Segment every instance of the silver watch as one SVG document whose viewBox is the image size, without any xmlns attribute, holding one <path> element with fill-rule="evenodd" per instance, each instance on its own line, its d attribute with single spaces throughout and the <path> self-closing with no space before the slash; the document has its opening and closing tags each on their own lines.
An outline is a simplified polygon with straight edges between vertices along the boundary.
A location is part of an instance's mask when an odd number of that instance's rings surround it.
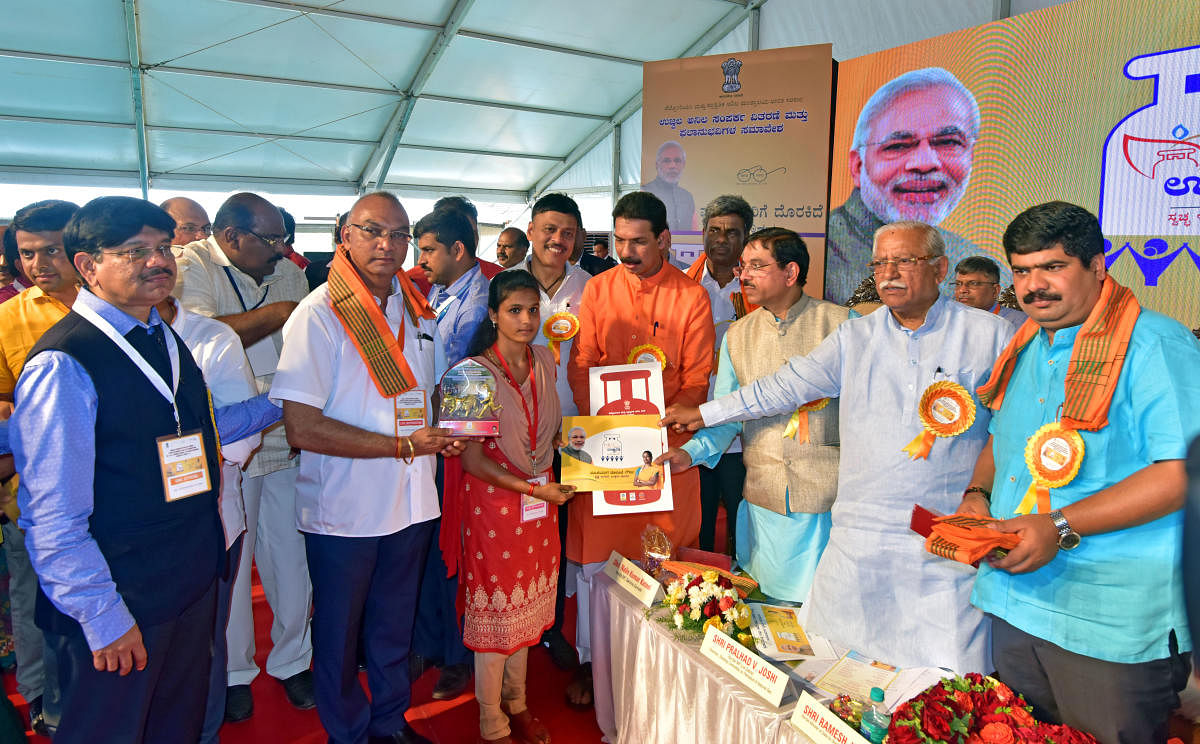
<svg viewBox="0 0 1200 744">
<path fill-rule="evenodd" d="M 1072 550 L 1080 545 L 1081 539 L 1080 535 L 1072 529 L 1068 521 L 1060 510 L 1055 510 L 1049 513 L 1059 534 L 1058 543 L 1059 548 L 1065 550 Z"/>
</svg>

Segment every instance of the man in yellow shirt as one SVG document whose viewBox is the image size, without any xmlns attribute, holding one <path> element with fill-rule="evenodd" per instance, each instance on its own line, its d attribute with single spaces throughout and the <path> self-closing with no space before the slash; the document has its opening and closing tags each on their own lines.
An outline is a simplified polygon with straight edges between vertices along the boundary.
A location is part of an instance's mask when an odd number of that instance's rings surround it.
<svg viewBox="0 0 1200 744">
<path fill-rule="evenodd" d="M 45 332 L 68 313 L 77 295 L 80 279 L 63 246 L 63 228 L 79 206 L 66 201 L 46 200 L 31 204 L 17 211 L 5 239 L 15 241 L 20 269 L 33 285 L 0 306 L 0 418 L 8 418 L 12 412 L 13 391 L 29 352 Z M 57 717 L 52 704 L 47 705 L 43 716 L 43 701 L 46 684 L 42 633 L 33 623 L 37 582 L 24 543 L 24 534 L 17 528 L 14 517 L 3 525 L 4 548 L 10 572 L 9 590 L 17 659 L 17 690 L 29 703 L 31 728 L 41 735 L 48 735 L 47 724 L 54 725 Z M 5 489 L 0 498 L 6 498 L 11 494 Z M 52 694 L 47 703 L 57 696 Z M 16 512 L 14 501 L 11 511 Z"/>
</svg>

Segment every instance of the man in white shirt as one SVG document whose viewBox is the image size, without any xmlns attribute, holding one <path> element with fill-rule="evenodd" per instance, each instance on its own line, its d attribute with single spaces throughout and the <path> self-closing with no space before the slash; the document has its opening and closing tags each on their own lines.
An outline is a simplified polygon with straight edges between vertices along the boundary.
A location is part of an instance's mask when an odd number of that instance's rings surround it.
<svg viewBox="0 0 1200 744">
<path fill-rule="evenodd" d="M 228 672 L 227 721 L 248 719 L 254 709 L 249 685 L 257 675 L 250 590 L 251 562 L 257 557 L 260 578 L 273 614 L 271 636 L 274 642 L 266 664 L 266 673 L 282 682 L 289 701 L 299 709 L 312 708 L 311 643 L 308 618 L 312 590 L 304 565 L 304 541 L 294 526 L 297 463 L 287 443 L 283 425 L 264 432 L 262 448 L 253 455 L 245 471 L 242 486 L 246 510 L 247 531 L 233 596 L 228 634 Z M 190 312 L 224 321 L 239 335 L 261 393 L 270 388 L 282 344 L 282 326 L 298 302 L 310 291 L 303 271 L 283 256 L 285 228 L 277 207 L 256 194 L 238 193 L 227 199 L 216 214 L 212 236 L 186 246 L 178 260 L 179 274 L 174 294 Z"/>
<path fill-rule="evenodd" d="M 246 519 L 241 489 L 242 469 L 263 440 L 260 433 L 237 441 L 221 443 L 221 480 L 219 496 L 219 510 L 225 537 L 226 563 L 218 578 L 216 623 L 213 641 L 213 661 L 210 675 L 207 707 L 199 744 L 217 744 L 219 730 L 225 713 L 227 651 L 226 634 L 233 588 L 242 550 Z M 185 310 L 176 299 L 169 297 L 156 306 L 161 316 L 183 340 L 203 374 L 216 408 L 253 398 L 258 391 L 240 340 L 235 332 L 223 323 Z"/>
<path fill-rule="evenodd" d="M 401 269 L 411 238 L 409 217 L 393 194 L 378 192 L 361 197 L 352 209 L 326 284 L 318 288 L 298 306 L 284 329 L 285 343 L 270 396 L 282 401 L 289 442 L 304 451 L 297 483 L 296 522 L 304 537 L 314 590 L 313 636 L 315 694 L 319 716 L 333 744 L 360 744 L 365 741 L 428 742 L 404 721 L 411 695 L 408 663 L 421 571 L 439 512 L 434 476 L 436 454 L 458 455 L 463 448 L 443 430 L 400 420 L 401 412 L 423 407 L 428 423 L 431 395 L 447 365 L 432 310 Z M 361 633 L 366 659 L 370 702 L 359 684 L 355 650 Z M 385 354 L 362 354 L 362 348 L 384 347 Z"/>
</svg>

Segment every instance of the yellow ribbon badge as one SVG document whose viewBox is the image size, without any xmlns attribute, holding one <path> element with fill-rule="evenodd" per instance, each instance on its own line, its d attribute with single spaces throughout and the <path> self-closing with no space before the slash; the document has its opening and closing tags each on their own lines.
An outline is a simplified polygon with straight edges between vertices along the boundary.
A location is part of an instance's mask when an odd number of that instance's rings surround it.
<svg viewBox="0 0 1200 744">
<path fill-rule="evenodd" d="M 912 459 L 922 458 L 927 459 L 936 438 L 957 436 L 970 428 L 975 420 L 976 408 L 973 398 L 965 388 L 957 383 L 945 380 L 932 383 L 924 392 L 918 405 L 918 411 L 924 430 L 903 449 Z"/>
<path fill-rule="evenodd" d="M 660 348 L 652 344 L 644 344 L 636 347 L 630 351 L 626 362 L 632 364 L 656 362 L 665 369 L 667 362 L 665 352 Z"/>
<path fill-rule="evenodd" d="M 1028 514 L 1036 507 L 1037 513 L 1050 513 L 1049 489 L 1063 487 L 1075 478 L 1080 468 L 1085 449 L 1083 439 L 1077 431 L 1066 428 L 1056 421 L 1044 425 L 1028 440 L 1025 452 L 1025 460 L 1033 481 L 1016 510 L 1016 514 Z"/>
<path fill-rule="evenodd" d="M 579 333 L 580 324 L 577 316 L 567 311 L 563 311 L 554 314 L 547 318 L 543 326 L 543 334 L 547 340 L 556 364 L 560 363 L 560 344 L 573 338 Z"/>
<path fill-rule="evenodd" d="M 822 398 L 807 403 L 799 407 L 792 415 L 783 434 L 784 438 L 791 437 L 801 444 L 808 443 L 810 438 L 808 412 L 821 410 L 828 406 L 830 398 Z"/>
</svg>

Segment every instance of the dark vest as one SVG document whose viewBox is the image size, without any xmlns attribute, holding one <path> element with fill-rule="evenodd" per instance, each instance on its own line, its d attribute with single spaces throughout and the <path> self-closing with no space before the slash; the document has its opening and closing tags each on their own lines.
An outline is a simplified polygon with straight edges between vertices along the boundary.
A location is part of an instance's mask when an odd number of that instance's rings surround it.
<svg viewBox="0 0 1200 744">
<path fill-rule="evenodd" d="M 203 376 L 183 341 L 176 335 L 180 365 L 177 399 L 182 431 L 202 430 L 212 489 L 171 503 L 166 502 L 155 438 L 177 432 L 171 405 L 106 335 L 74 311 L 44 334 L 28 356 L 55 349 L 74 358 L 90 376 L 98 396 L 95 431 L 94 505 L 88 530 L 104 556 L 119 594 L 140 626 L 152 626 L 176 617 L 205 593 L 218 574 L 224 545 L 217 504 L 220 475 L 218 449 Z M 56 609 L 39 587 L 35 617 L 40 628 L 62 635 L 81 633 L 78 623 Z"/>
</svg>

